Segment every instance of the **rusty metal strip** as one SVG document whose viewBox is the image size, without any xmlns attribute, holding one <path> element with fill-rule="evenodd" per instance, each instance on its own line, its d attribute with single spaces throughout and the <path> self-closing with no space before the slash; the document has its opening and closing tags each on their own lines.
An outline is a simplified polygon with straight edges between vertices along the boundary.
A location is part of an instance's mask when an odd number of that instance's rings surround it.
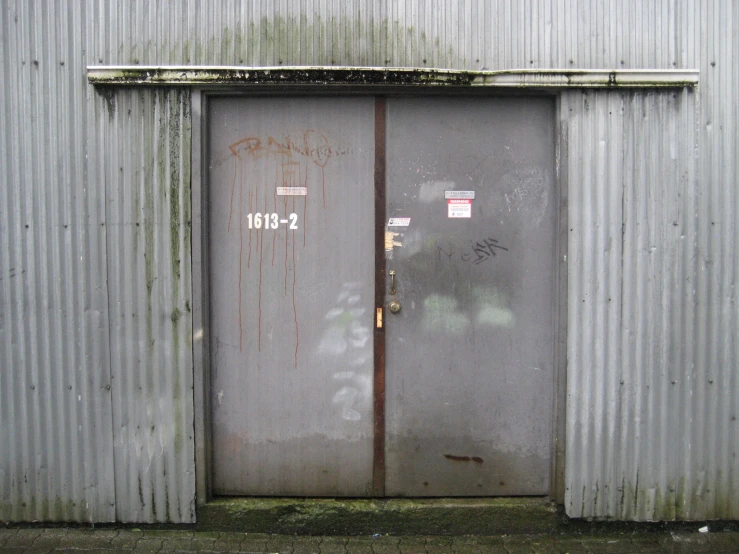
<svg viewBox="0 0 739 554">
<path fill-rule="evenodd" d="M 375 198 L 375 301 L 376 309 L 384 310 L 386 265 L 385 258 L 386 175 L 385 147 L 386 113 L 384 98 L 378 97 L 375 102 L 375 159 L 374 176 Z M 385 338 L 384 325 L 380 327 L 376 324 L 374 328 L 374 367 L 373 390 L 374 436 L 373 476 L 372 495 L 377 496 L 384 496 L 385 486 Z"/>
</svg>

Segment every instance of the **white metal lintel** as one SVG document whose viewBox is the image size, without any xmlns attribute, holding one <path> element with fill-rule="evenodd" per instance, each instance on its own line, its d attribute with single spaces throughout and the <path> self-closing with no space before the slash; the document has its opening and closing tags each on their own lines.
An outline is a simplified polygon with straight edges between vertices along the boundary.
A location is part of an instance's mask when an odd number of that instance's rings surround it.
<svg viewBox="0 0 739 554">
<path fill-rule="evenodd" d="M 409 87 L 432 86 L 495 88 L 567 89 L 578 88 L 678 88 L 697 86 L 700 72 L 696 69 L 674 70 L 653 70 L 609 69 L 586 70 L 534 69 L 487 71 L 475 71 L 421 68 L 316 67 L 270 67 L 202 66 L 91 66 L 87 68 L 89 82 L 94 85 L 203 86 L 225 85 L 342 86 L 360 87 L 387 86 Z"/>
</svg>

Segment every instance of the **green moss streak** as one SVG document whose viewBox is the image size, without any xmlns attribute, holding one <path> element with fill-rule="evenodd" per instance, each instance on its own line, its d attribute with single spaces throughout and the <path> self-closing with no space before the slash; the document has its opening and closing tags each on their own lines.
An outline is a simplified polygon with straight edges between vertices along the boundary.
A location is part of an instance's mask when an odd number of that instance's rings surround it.
<svg viewBox="0 0 739 554">
<path fill-rule="evenodd" d="M 167 127 L 168 147 L 167 152 L 169 163 L 168 183 L 169 187 L 169 216 L 170 238 L 170 252 L 173 281 L 175 306 L 179 290 L 178 284 L 180 277 L 180 239 L 181 215 L 180 211 L 181 161 L 180 156 L 182 140 L 181 131 L 181 110 L 183 90 L 170 91 L 167 98 L 169 111 L 167 121 Z"/>
<path fill-rule="evenodd" d="M 295 63 L 302 64 L 305 56 L 305 51 L 304 38 L 301 32 L 301 28 L 298 24 L 294 24 L 287 27 L 287 30 L 290 34 L 292 52 L 295 52 L 294 57 L 287 52 L 285 54 L 285 59 L 288 60 L 292 57 Z"/>
<path fill-rule="evenodd" d="M 147 293 L 147 312 L 146 316 L 147 338 L 147 350 L 150 361 L 152 357 L 154 344 L 152 314 L 152 299 L 155 276 L 155 207 L 153 182 L 154 172 L 154 161 L 153 134 L 145 133 L 143 139 L 143 169 L 144 173 L 143 186 L 143 195 L 144 199 L 142 224 L 144 236 L 145 277 Z M 146 129 L 150 127 L 150 122 L 154 117 L 156 109 L 156 95 L 142 95 L 144 104 L 141 113 L 141 128 Z"/>
<path fill-rule="evenodd" d="M 249 60 L 247 56 L 248 52 L 254 52 L 254 53 L 258 52 L 259 38 L 259 28 L 254 22 L 250 22 L 248 26 L 247 39 L 248 51 L 243 53 L 244 59 L 245 61 Z"/>
<path fill-rule="evenodd" d="M 314 34 L 314 27 L 308 24 L 308 19 L 305 14 L 301 14 L 300 19 L 300 29 L 304 29 L 304 32 L 300 33 L 300 37 L 302 41 L 301 48 L 302 52 L 300 56 L 300 62 L 301 64 L 305 63 L 307 53 L 313 49 L 315 35 Z"/>
<path fill-rule="evenodd" d="M 225 27 L 222 32 L 223 34 L 220 46 L 220 59 L 233 59 L 232 48 L 233 41 L 232 32 L 229 27 Z"/>
<path fill-rule="evenodd" d="M 185 443 L 186 429 L 183 412 L 182 377 L 180 363 L 181 349 L 180 331 L 191 332 L 191 327 L 187 329 L 180 326 L 180 319 L 187 315 L 184 324 L 192 326 L 189 316 L 189 300 L 185 299 L 186 314 L 179 309 L 179 299 L 180 287 L 184 285 L 184 291 L 189 291 L 189 271 L 192 250 L 191 231 L 191 148 L 192 136 L 190 103 L 191 99 L 190 91 L 186 89 L 178 89 L 176 94 L 170 95 L 170 121 L 169 125 L 170 139 L 170 227 L 173 280 L 174 309 L 172 315 L 173 326 L 174 372 L 174 380 L 172 393 L 174 409 L 174 427 L 173 446 L 176 456 L 181 455 Z M 183 268 L 187 277 L 183 284 L 181 272 Z"/>
<path fill-rule="evenodd" d="M 111 122 L 114 120 L 116 107 L 116 90 L 109 88 L 103 88 L 98 91 L 105 101 L 108 113 L 109 119 Z"/>
<path fill-rule="evenodd" d="M 246 54 L 245 47 L 245 40 L 244 33 L 242 29 L 237 29 L 234 34 L 234 63 L 242 64 Z"/>
<path fill-rule="evenodd" d="M 318 55 L 317 59 L 319 64 L 326 65 L 326 32 L 325 25 L 322 24 L 322 20 L 319 15 L 317 19 L 318 23 L 318 28 L 316 32 L 318 39 Z M 315 60 L 315 53 L 314 58 Z"/>
<path fill-rule="evenodd" d="M 277 43 L 278 63 L 282 63 L 288 58 L 288 36 L 289 38 L 288 30 L 288 26 L 286 21 L 283 17 L 279 17 L 276 23 L 278 40 Z"/>
<path fill-rule="evenodd" d="M 330 59 L 325 61 L 327 65 L 341 64 L 341 60 L 342 56 L 341 47 L 339 40 L 340 34 L 340 30 L 337 24 L 337 18 L 331 17 L 329 21 L 329 28 L 328 33 L 331 40 L 329 55 Z"/>
<path fill-rule="evenodd" d="M 168 141 L 169 105 L 168 91 L 165 89 L 157 89 L 156 94 L 158 109 L 158 117 L 157 140 L 156 161 L 159 202 L 159 214 L 161 219 L 163 215 L 162 212 L 164 207 L 168 205 L 171 211 L 171 203 L 168 202 L 170 193 L 168 154 L 169 145 Z M 162 271 L 163 267 L 158 264 L 162 261 L 158 259 L 152 262 L 157 264 L 157 269 L 164 275 Z M 174 260 L 170 260 L 173 265 Z"/>
<path fill-rule="evenodd" d="M 183 90 L 182 95 L 182 123 L 181 127 L 182 145 L 181 156 L 182 154 L 182 177 L 181 181 L 183 189 L 182 198 L 182 221 L 184 236 L 183 244 L 186 252 L 186 258 L 188 262 L 191 258 L 192 246 L 192 240 L 191 236 L 192 226 L 192 184 L 191 167 L 192 163 L 191 158 L 192 139 L 191 116 L 191 96 L 189 90 Z"/>
<path fill-rule="evenodd" d="M 274 56 L 274 52 L 273 48 L 274 42 L 274 31 L 270 21 L 267 17 L 263 17 L 259 27 L 260 43 L 260 47 L 258 51 L 260 54 L 260 59 L 265 63 L 273 64 L 272 60 Z"/>
<path fill-rule="evenodd" d="M 280 16 L 252 21 L 238 28 L 225 27 L 204 42 L 189 36 L 180 43 L 169 43 L 167 37 L 161 38 L 159 52 L 169 52 L 171 60 L 178 59 L 181 51 L 183 63 L 201 65 L 216 62 L 223 65 L 302 65 L 308 62 L 318 65 L 368 65 L 376 67 L 421 64 L 422 58 L 427 60 L 426 66 L 444 65 L 454 59 L 452 45 L 442 44 L 438 37 L 427 38 L 426 34 L 397 20 L 384 19 L 368 20 L 349 15 L 324 19 L 317 15 L 303 13 L 288 18 Z M 160 59 L 151 42 L 142 45 L 121 43 L 119 56 L 135 65 L 157 64 Z M 420 37 L 420 43 L 416 44 L 416 37 Z"/>
</svg>

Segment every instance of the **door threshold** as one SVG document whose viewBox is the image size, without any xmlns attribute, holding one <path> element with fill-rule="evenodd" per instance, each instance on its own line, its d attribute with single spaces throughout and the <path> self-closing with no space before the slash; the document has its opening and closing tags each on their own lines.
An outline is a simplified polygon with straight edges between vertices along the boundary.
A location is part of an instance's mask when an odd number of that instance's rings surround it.
<svg viewBox="0 0 739 554">
<path fill-rule="evenodd" d="M 199 530 L 251 532 L 255 533 L 321 535 L 468 535 L 535 534 L 553 532 L 562 520 L 560 512 L 552 500 L 545 497 L 449 498 L 402 499 L 357 499 L 221 497 L 198 507 L 197 524 Z"/>
</svg>

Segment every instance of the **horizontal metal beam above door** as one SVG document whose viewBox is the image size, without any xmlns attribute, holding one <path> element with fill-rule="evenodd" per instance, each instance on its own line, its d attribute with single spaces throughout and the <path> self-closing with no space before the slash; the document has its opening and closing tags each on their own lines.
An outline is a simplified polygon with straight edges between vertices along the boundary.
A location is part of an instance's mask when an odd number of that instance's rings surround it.
<svg viewBox="0 0 739 554">
<path fill-rule="evenodd" d="M 298 86 L 407 87 L 445 87 L 511 89 L 521 88 L 555 90 L 579 88 L 677 88 L 697 86 L 700 72 L 694 69 L 676 70 L 652 70 L 602 69 L 586 70 L 532 69 L 489 71 L 473 71 L 423 68 L 319 67 L 262 67 L 256 68 L 235 66 L 91 66 L 87 68 L 89 82 L 94 85 L 205 86 L 263 85 Z"/>
</svg>

